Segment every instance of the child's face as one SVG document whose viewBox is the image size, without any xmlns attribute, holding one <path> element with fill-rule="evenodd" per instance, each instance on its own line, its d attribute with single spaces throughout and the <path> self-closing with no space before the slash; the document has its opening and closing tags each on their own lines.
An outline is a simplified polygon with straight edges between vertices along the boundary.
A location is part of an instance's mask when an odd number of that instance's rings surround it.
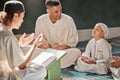
<svg viewBox="0 0 120 80">
<path fill-rule="evenodd" d="M 96 39 L 98 39 L 96 40 L 100 39 L 104 37 L 104 33 L 101 27 L 100 26 L 100 25 L 96 26 L 95 26 L 92 32 L 92 36 Z"/>
</svg>

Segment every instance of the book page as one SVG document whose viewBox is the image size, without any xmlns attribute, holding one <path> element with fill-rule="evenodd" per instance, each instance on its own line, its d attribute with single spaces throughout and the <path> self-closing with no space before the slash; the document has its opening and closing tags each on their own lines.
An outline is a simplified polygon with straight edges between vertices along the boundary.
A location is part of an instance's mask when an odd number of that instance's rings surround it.
<svg viewBox="0 0 120 80">
<path fill-rule="evenodd" d="M 42 65 L 46 67 L 47 66 L 53 61 L 57 58 L 53 53 L 47 52 L 42 52 L 41 54 L 36 57 L 36 58 L 31 61 L 33 63 L 37 64 L 38 65 Z"/>
</svg>

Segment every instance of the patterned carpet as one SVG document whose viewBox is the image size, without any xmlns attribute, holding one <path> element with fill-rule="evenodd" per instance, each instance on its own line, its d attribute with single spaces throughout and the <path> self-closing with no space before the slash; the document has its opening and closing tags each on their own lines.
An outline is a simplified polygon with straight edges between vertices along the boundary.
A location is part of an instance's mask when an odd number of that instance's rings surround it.
<svg viewBox="0 0 120 80">
<path fill-rule="evenodd" d="M 110 73 L 106 75 L 100 75 L 91 73 L 81 72 L 77 71 L 73 69 L 73 67 L 74 66 L 70 67 L 66 69 L 62 69 L 61 75 L 63 75 L 61 76 L 65 78 L 62 80 L 113 80 L 112 75 L 111 77 L 111 73 Z"/>
<path fill-rule="evenodd" d="M 70 67 L 65 69 L 62 69 L 61 76 L 62 74 L 63 80 L 113 80 L 112 75 L 111 77 L 111 73 L 110 73 L 106 75 L 101 75 L 89 73 L 81 72 L 77 72 L 79 71 L 74 70 L 73 66 Z M 112 51 L 113 55 L 118 56 L 120 56 L 120 46 L 118 45 L 116 45 L 112 44 L 114 43 L 113 41 L 111 45 L 112 45 Z M 89 41 L 85 41 L 83 42 L 79 42 L 77 46 L 80 50 L 82 50 L 83 53 L 84 49 L 86 46 L 88 42 Z"/>
</svg>

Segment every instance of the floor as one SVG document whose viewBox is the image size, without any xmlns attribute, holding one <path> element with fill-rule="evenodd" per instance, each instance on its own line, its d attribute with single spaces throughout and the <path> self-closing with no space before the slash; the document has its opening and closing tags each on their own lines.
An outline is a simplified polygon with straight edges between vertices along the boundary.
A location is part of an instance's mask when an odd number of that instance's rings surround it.
<svg viewBox="0 0 120 80">
<path fill-rule="evenodd" d="M 89 73 L 79 72 L 73 69 L 75 68 L 72 67 L 68 67 L 70 68 L 62 69 L 62 70 L 61 74 L 63 78 L 63 80 L 113 80 L 112 75 L 111 77 L 111 73 L 110 73 L 106 75 L 101 75 Z M 112 38 L 109 42 L 111 43 L 112 47 L 112 52 L 114 56 L 120 56 L 120 44 L 117 43 L 117 46 L 116 43 L 116 39 L 113 40 Z M 80 50 L 84 51 L 85 46 L 87 45 L 88 41 L 83 41 L 85 42 L 79 42 L 77 46 Z M 118 42 L 120 43 L 120 39 Z M 117 39 L 118 41 L 118 38 Z"/>
<path fill-rule="evenodd" d="M 100 75 L 92 73 L 82 72 L 81 72 L 74 70 L 73 66 L 65 69 L 62 69 L 61 76 L 62 74 L 63 80 L 113 80 L 113 77 L 112 79 L 111 73 L 110 73 L 106 75 Z"/>
</svg>

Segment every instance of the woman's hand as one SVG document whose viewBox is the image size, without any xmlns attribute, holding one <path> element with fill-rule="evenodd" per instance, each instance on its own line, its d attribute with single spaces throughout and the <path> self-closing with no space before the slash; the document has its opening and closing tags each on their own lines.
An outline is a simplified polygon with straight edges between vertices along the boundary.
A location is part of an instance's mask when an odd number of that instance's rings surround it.
<svg viewBox="0 0 120 80">
<path fill-rule="evenodd" d="M 36 46 L 40 46 L 38 45 L 43 41 L 44 37 L 44 35 L 43 34 L 39 34 L 39 35 L 33 43 L 33 46 L 38 47 Z"/>
<path fill-rule="evenodd" d="M 26 33 L 25 33 L 20 37 L 19 42 L 20 46 L 22 47 L 31 43 L 34 39 L 34 33 L 30 34 L 27 38 L 26 35 Z"/>
<path fill-rule="evenodd" d="M 25 56 L 25 60 L 26 58 L 25 62 L 20 65 L 19 64 L 19 69 L 23 69 L 26 68 L 27 63 L 31 62 L 30 61 L 32 56 L 35 49 L 43 39 L 43 34 L 40 34 L 37 38 L 33 43 L 33 44 L 28 52 Z"/>
</svg>

